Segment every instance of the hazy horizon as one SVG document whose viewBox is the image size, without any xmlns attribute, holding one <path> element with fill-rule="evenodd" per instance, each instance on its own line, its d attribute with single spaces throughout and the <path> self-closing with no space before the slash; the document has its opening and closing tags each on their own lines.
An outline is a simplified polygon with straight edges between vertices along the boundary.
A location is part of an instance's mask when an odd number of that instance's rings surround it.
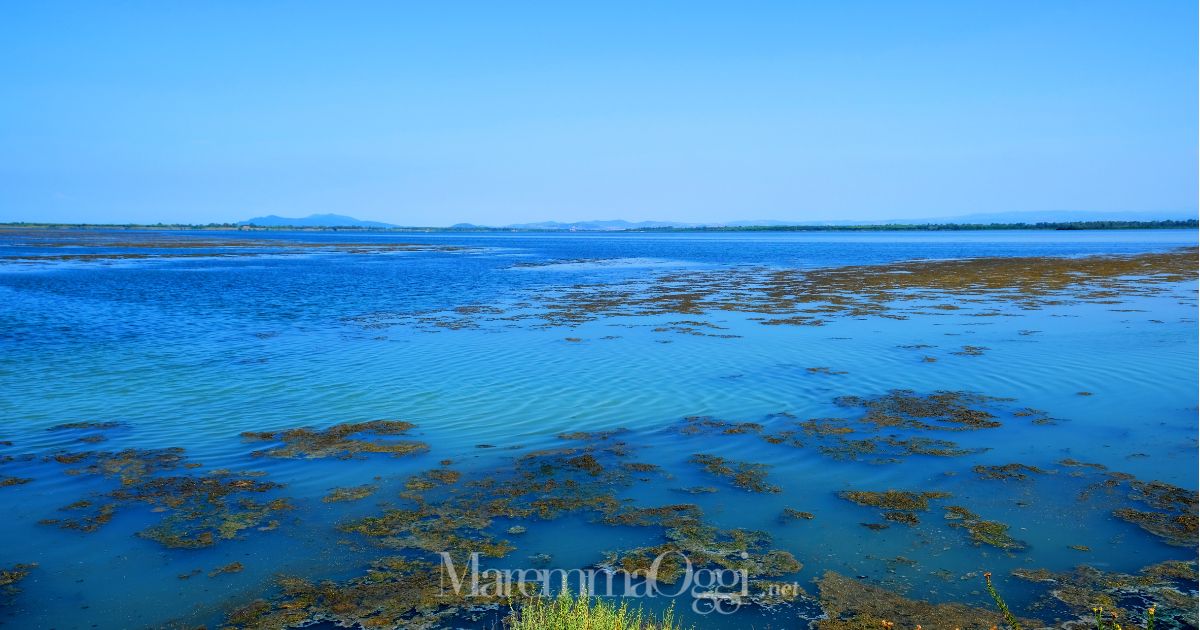
<svg viewBox="0 0 1200 630">
<path fill-rule="evenodd" d="M 330 5 L 45 2 L 4 8 L 9 34 L 0 44 L 0 221 L 123 223 L 234 222 L 265 215 L 339 214 L 400 225 L 505 224 L 613 219 L 712 223 L 744 220 L 871 221 L 994 213 L 1066 211 L 1195 214 L 1197 207 L 1195 3 L 1041 2 L 968 3 L 929 1 L 909 3 L 859 2 L 820 6 L 767 2 L 750 5 L 609 3 L 594 7 L 525 3 L 442 6 L 377 3 Z"/>
</svg>

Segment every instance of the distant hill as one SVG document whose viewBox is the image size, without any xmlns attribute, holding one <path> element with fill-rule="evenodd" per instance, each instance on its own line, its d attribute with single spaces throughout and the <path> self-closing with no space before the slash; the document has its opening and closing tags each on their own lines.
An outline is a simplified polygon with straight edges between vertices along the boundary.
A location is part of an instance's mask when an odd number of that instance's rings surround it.
<svg viewBox="0 0 1200 630">
<path fill-rule="evenodd" d="M 666 221 L 651 221 L 631 222 L 623 220 L 594 220 L 565 223 L 554 221 L 549 221 L 533 223 L 513 224 L 504 227 L 510 229 L 561 230 L 608 231 L 655 228 L 678 228 L 701 227 L 707 224 L 699 223 L 689 223 Z"/>
<path fill-rule="evenodd" d="M 379 222 L 359 220 L 348 216 L 332 214 L 314 214 L 306 217 L 296 218 L 282 217 L 275 215 L 254 218 L 237 223 L 240 225 L 249 225 L 265 227 L 355 227 L 384 228 L 397 227 L 391 224 Z"/>
<path fill-rule="evenodd" d="M 1062 223 L 1108 221 L 1128 222 L 1134 221 L 1185 220 L 1197 218 L 1194 212 L 1100 212 L 1072 211 L 1048 211 L 1044 212 L 1014 212 L 960 215 L 945 217 L 890 219 L 886 220 L 817 220 L 797 221 L 775 220 L 743 220 L 723 222 L 694 223 L 667 221 L 647 221 L 633 222 L 622 220 L 601 220 L 570 222 L 549 221 L 506 225 L 503 229 L 537 230 L 613 231 L 647 229 L 732 228 L 805 226 L 853 226 L 886 225 L 1013 224 Z M 462 224 L 453 227 L 466 227 Z"/>
<path fill-rule="evenodd" d="M 1100 212 L 1078 211 L 1045 211 L 1041 212 L 1012 212 L 972 214 L 955 216 L 918 219 L 906 219 L 870 222 L 889 224 L 893 223 L 908 224 L 936 223 L 941 224 L 949 223 L 972 224 L 1003 223 L 1047 223 L 1068 222 L 1185 220 L 1198 218 L 1196 213 L 1179 211 L 1149 212 Z"/>
<path fill-rule="evenodd" d="M 598 220 L 569 222 L 549 221 L 514 224 L 495 227 L 469 223 L 458 223 L 443 229 L 471 231 L 508 230 L 599 231 L 697 229 L 784 229 L 790 226 L 844 228 L 867 226 L 977 225 L 1004 224 L 1072 223 L 1106 221 L 1115 222 L 1177 220 L 1195 220 L 1195 213 L 1174 211 L 1168 212 L 1113 212 L 1049 211 L 1045 212 L 1015 212 L 970 214 L 944 217 L 890 219 L 886 220 L 812 220 L 796 221 L 778 220 L 742 220 L 723 222 L 705 222 Z M 241 226 L 314 228 L 331 227 L 378 228 L 395 228 L 400 226 L 381 222 L 360 220 L 349 216 L 332 214 L 315 214 L 306 217 L 294 218 L 272 215 L 254 218 L 235 224 Z"/>
</svg>

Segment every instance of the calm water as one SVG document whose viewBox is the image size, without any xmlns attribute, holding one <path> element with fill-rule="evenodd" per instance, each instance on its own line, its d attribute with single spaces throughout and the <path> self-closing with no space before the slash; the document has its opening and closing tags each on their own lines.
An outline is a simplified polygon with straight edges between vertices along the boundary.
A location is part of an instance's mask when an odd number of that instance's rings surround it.
<svg viewBox="0 0 1200 630">
<path fill-rule="evenodd" d="M 1178 283 L 1159 295 L 1128 297 L 1119 305 L 1086 301 L 984 318 L 950 312 L 905 318 L 833 317 L 822 326 L 762 326 L 747 312 L 597 318 L 574 327 L 546 326 L 533 319 L 480 318 L 470 327 L 438 327 L 442 313 L 480 304 L 511 312 L 536 312 L 545 289 L 583 284 L 617 285 L 673 273 L 738 268 L 823 268 L 924 259 L 1145 253 L 1196 245 L 1195 231 L 813 234 L 396 234 L 264 233 L 178 233 L 2 233 L 0 241 L 0 440 L 12 441 L 0 453 L 17 456 L 0 473 L 34 480 L 1 489 L 0 566 L 39 564 L 0 605 L 0 621 L 16 627 L 111 628 L 220 623 L 224 610 L 271 593 L 278 573 L 344 579 L 384 552 L 335 529 L 338 523 L 377 513 L 405 476 L 453 458 L 459 471 L 485 471 L 531 449 L 559 445 L 556 433 L 628 428 L 637 459 L 661 465 L 674 476 L 624 493 L 642 503 L 696 502 L 716 525 L 766 530 L 805 567 L 787 578 L 814 592 L 811 580 L 830 569 L 921 598 L 990 606 L 976 573 L 1038 567 L 1061 571 L 1082 563 L 1126 573 L 1165 559 L 1193 560 L 1192 548 L 1173 547 L 1102 509 L 1086 509 L 1074 498 L 1080 481 L 1065 471 L 1029 483 L 981 481 L 970 467 L 1018 462 L 1050 469 L 1069 457 L 1196 490 L 1197 333 L 1194 283 Z M 115 487 L 110 479 L 64 473 L 67 467 L 43 456 L 63 451 L 120 449 L 182 447 L 202 469 L 264 470 L 296 507 L 273 532 L 255 531 L 204 549 L 170 549 L 134 534 L 162 517 L 147 506 L 125 508 L 91 534 L 37 523 L 62 515 L 61 507 Z M 962 390 L 1015 399 L 1012 406 L 1043 409 L 1060 422 L 1051 426 L 1017 425 L 950 436 L 963 447 L 991 449 L 970 457 L 913 457 L 892 465 L 830 459 L 811 449 L 784 448 L 747 436 L 695 440 L 673 430 L 685 416 L 706 415 L 737 422 L 847 415 L 833 400 L 844 395 L 877 396 L 896 388 L 918 391 Z M 411 457 L 369 456 L 359 460 L 255 458 L 240 433 L 383 419 L 406 419 L 431 451 Z M 933 508 L 917 527 L 863 528 L 879 511 L 838 499 L 840 489 L 951 491 L 957 503 L 1005 524 L 1029 549 L 1012 553 L 971 543 Z M 524 566 L 533 554 L 550 554 L 553 566 L 580 567 L 600 562 L 603 551 L 645 545 L 656 536 L 643 528 L 603 528 L 572 516 L 552 522 L 531 521 L 505 566 Z M 768 465 L 776 494 L 746 493 L 700 472 L 686 460 L 701 451 Z M 770 618 L 786 627 L 804 614 L 800 607 L 769 612 L 748 609 L 731 618 L 688 618 L 703 627 L 744 627 Z M 122 422 L 102 444 L 80 444 L 76 432 L 46 430 L 63 422 Z M 376 496 L 349 504 L 320 501 L 332 487 L 381 483 Z M 1036 584 L 998 577 L 1011 602 L 1022 608 L 1047 592 Z M 660 327 L 683 319 L 719 324 L 730 338 L 681 334 Z M 784 506 L 812 512 L 811 522 L 780 524 Z M 720 485 L 718 493 L 682 496 L 672 487 Z M 236 560 L 245 570 L 211 578 L 204 573 Z M 400 242 L 430 246 L 402 251 L 371 247 Z M 953 354 L 965 345 L 988 348 L 980 357 Z M 352 251 L 325 244 L 365 244 Z"/>
</svg>

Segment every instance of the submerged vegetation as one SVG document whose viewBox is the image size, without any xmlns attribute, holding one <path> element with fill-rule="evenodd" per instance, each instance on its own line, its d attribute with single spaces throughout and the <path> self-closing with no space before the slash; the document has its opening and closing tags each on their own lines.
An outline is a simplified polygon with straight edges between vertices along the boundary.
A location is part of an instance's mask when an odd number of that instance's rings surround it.
<svg viewBox="0 0 1200 630">
<path fill-rule="evenodd" d="M 1167 252 L 1079 257 L 1009 257 L 905 262 L 802 270 L 737 267 L 718 270 L 685 270 L 605 284 L 579 284 L 545 290 L 521 299 L 522 308 L 496 310 L 496 305 L 487 305 L 486 318 L 473 311 L 424 312 L 419 314 L 370 313 L 354 318 L 360 325 L 375 328 L 402 324 L 437 330 L 479 327 L 486 320 L 509 323 L 530 318 L 548 326 L 573 326 L 596 319 L 629 316 L 701 316 L 722 312 L 736 312 L 759 316 L 761 325 L 819 325 L 838 317 L 905 319 L 915 314 L 930 316 L 951 313 L 994 317 L 1002 305 L 1026 311 L 1075 303 L 1117 304 L 1130 297 L 1158 294 L 1198 277 L 1195 248 L 1182 248 Z M 967 345 L 959 353 L 974 357 L 987 348 Z M 949 299 L 957 308 L 940 308 Z"/>
<path fill-rule="evenodd" d="M 119 509 L 140 505 L 148 506 L 164 516 L 159 522 L 141 531 L 139 535 L 171 548 L 195 548 L 212 546 L 221 540 L 232 539 L 253 528 L 274 529 L 279 523 L 270 519 L 276 514 L 294 508 L 286 498 L 258 499 L 253 497 L 282 488 L 281 484 L 260 480 L 260 473 L 217 470 L 195 475 L 181 474 L 200 465 L 187 461 L 182 448 L 162 449 L 128 449 L 117 452 L 95 452 L 57 453 L 50 460 L 62 464 L 82 467 L 66 469 L 68 475 L 94 475 L 118 480 L 120 484 L 116 489 L 76 501 L 59 509 L 67 516 L 42 519 L 39 523 L 87 533 L 96 531 L 111 521 Z"/>
<path fill-rule="evenodd" d="M 8 568 L 0 568 L 0 595 L 12 595 L 19 591 L 16 585 L 27 577 L 31 571 L 38 566 L 34 563 L 25 563 L 23 564 L 17 564 Z"/>
<path fill-rule="evenodd" d="M 977 544 L 985 544 L 1008 551 L 1022 551 L 1028 548 L 1027 544 L 1012 537 L 1008 534 L 1009 526 L 1000 522 L 983 520 L 977 515 L 962 506 L 948 506 L 945 516 L 951 527 L 962 528 L 968 532 L 972 541 Z"/>
<path fill-rule="evenodd" d="M 354 577 L 336 581 L 280 576 L 272 594 L 228 612 L 228 627 L 277 630 L 318 622 L 360 626 L 430 628 L 495 615 L 510 600 L 501 592 L 470 597 L 445 594 L 436 554 L 445 552 L 463 567 L 476 552 L 485 563 L 512 556 L 535 522 L 580 517 L 595 526 L 640 529 L 653 540 L 598 554 L 594 568 L 644 573 L 660 558 L 656 580 L 669 585 L 683 578 L 685 556 L 693 566 L 745 571 L 756 594 L 746 603 L 772 605 L 795 603 L 770 593 L 777 580 L 800 572 L 802 563 L 763 531 L 721 527 L 709 521 L 702 506 L 694 503 L 640 504 L 622 496 L 625 490 L 671 478 L 672 467 L 635 460 L 637 432 L 614 430 L 562 433 L 551 448 L 516 453 L 497 466 L 467 471 L 452 467 L 452 460 L 398 480 L 398 492 L 382 492 L 397 485 L 378 478 L 370 484 L 333 488 L 321 500 L 333 504 L 381 494 L 378 511 L 341 522 L 339 528 L 353 549 L 379 551 L 369 568 Z M 138 535 L 177 550 L 206 547 L 256 531 L 276 530 L 281 512 L 297 509 L 289 499 L 275 494 L 284 487 L 252 471 L 206 470 L 178 448 L 107 451 L 60 451 L 44 458 L 69 473 L 117 481 L 117 488 L 93 494 L 61 508 L 62 515 L 42 522 L 88 533 L 108 524 L 119 511 L 143 505 L 162 516 Z M 995 430 L 1016 419 L 1048 416 L 1047 412 L 1014 406 L 1010 400 L 967 392 L 895 390 L 879 396 L 841 396 L 834 406 L 857 412 L 845 418 L 800 419 L 782 412 L 752 423 L 692 415 L 674 429 L 683 440 L 750 440 L 782 448 L 802 449 L 816 444 L 815 453 L 830 457 L 829 446 L 850 437 L 894 448 L 924 439 L 912 433 Z M 981 481 L 1021 481 L 1021 488 L 1055 477 L 1084 486 L 1079 498 L 1174 544 L 1195 540 L 1196 492 L 1158 481 L 1146 481 L 1087 462 L 1064 458 L 1057 469 L 1019 462 L 970 468 Z M 1048 596 L 1082 619 L 1098 604 L 1132 619 L 1145 610 L 1126 604 L 1132 596 L 1159 606 L 1159 624 L 1190 619 L 1181 609 L 1194 578 L 1194 565 L 1168 562 L 1129 576 L 1083 568 L 1066 574 L 1020 569 L 1013 577 L 1055 586 Z M 820 608 L 827 614 L 816 626 L 836 630 L 913 623 L 1039 627 L 1035 620 L 1018 619 L 1005 607 L 1000 615 L 961 605 L 920 602 L 874 585 L 828 573 L 818 583 Z M 255 455 L 268 457 L 354 459 L 371 454 L 395 455 L 414 426 L 405 422 L 379 421 L 244 435 L 247 439 L 280 443 Z M 920 516 L 952 494 L 938 489 L 854 490 L 837 493 L 845 501 L 878 510 L 880 522 L 862 524 L 873 531 L 901 524 L 927 532 Z M 1012 553 L 1029 549 L 1004 523 L 985 519 L 964 505 L 946 505 L 944 524 L 963 532 L 967 542 Z M 739 489 L 767 494 L 781 491 L 768 481 L 768 465 L 697 452 L 687 462 Z M 538 619 L 555 602 L 535 600 L 516 610 L 510 621 Z M 814 519 L 812 512 L 784 506 L 777 519 L 782 524 Z M 607 604 L 574 602 L 570 611 L 584 619 Z M 239 561 L 209 570 L 212 578 L 245 570 Z M 23 564 L 5 574 L 13 584 L 29 570 Z M 707 495 L 717 489 L 703 486 L 684 489 L 689 494 Z M 545 566 L 551 557 L 534 553 L 532 566 Z M 963 451 L 951 442 L 939 441 L 936 447 Z M 930 454 L 911 447 L 907 455 Z"/>
<path fill-rule="evenodd" d="M 1146 622 L 1152 609 L 1160 623 L 1171 621 L 1186 628 L 1197 626 L 1196 586 L 1196 562 L 1169 561 L 1145 567 L 1133 575 L 1116 572 L 1108 572 L 1086 565 L 1079 566 L 1070 571 L 1056 572 L 1043 569 L 1016 569 L 1011 574 L 1018 579 L 1051 586 L 1038 608 L 1050 608 L 1052 603 L 1062 606 L 1082 619 L 1104 610 L 1111 614 L 1119 614 L 1131 624 Z"/>
<path fill-rule="evenodd" d="M 422 442 L 385 440 L 379 438 L 405 435 L 416 426 L 408 422 L 389 420 L 379 420 L 367 422 L 337 424 L 322 430 L 298 428 L 275 433 L 269 432 L 246 432 L 241 435 L 244 439 L 252 441 L 281 442 L 283 446 L 255 451 L 251 455 L 285 458 L 323 458 L 328 457 L 348 459 L 371 453 L 386 453 L 397 457 L 429 451 L 428 445 Z"/>
<path fill-rule="evenodd" d="M 295 578 L 281 578 L 279 596 L 247 605 L 229 616 L 229 625 L 247 628 L 280 628 L 323 620 L 345 625 L 428 627 L 475 607 L 503 602 L 501 593 L 468 602 L 460 596 L 444 596 L 434 553 L 446 552 L 463 567 L 473 551 L 485 558 L 504 558 L 515 550 L 514 544 L 495 535 L 498 521 L 513 536 L 526 530 L 506 524 L 517 520 L 555 520 L 572 514 L 590 516 L 596 525 L 658 529 L 661 539 L 651 546 L 612 552 L 600 565 L 630 571 L 647 569 L 658 555 L 667 553 L 657 579 L 670 583 L 681 576 L 680 554 L 685 554 L 696 567 L 719 567 L 745 571 L 751 579 L 776 577 L 800 570 L 800 563 L 786 551 L 771 549 L 771 537 L 763 532 L 719 528 L 706 522 L 702 510 L 694 504 L 681 504 L 640 507 L 621 500 L 614 492 L 640 481 L 625 465 L 633 447 L 620 440 L 621 432 L 563 435 L 575 445 L 532 452 L 516 457 L 509 466 L 469 477 L 443 467 L 409 477 L 400 496 L 406 505 L 342 524 L 343 532 L 359 535 L 393 555 L 377 561 L 365 575 L 342 582 L 313 583 Z"/>
<path fill-rule="evenodd" d="M 1004 616 L 986 609 L 957 604 L 937 604 L 906 598 L 896 593 L 829 571 L 817 581 L 820 607 L 828 617 L 815 622 L 816 630 L 868 630 L 893 628 L 910 629 L 924 627 L 940 629 L 965 628 L 995 628 L 1008 623 Z M 1027 627 L 1038 627 L 1042 625 L 1031 619 Z"/>
<path fill-rule="evenodd" d="M 708 473 L 716 476 L 728 478 L 734 486 L 753 492 L 761 492 L 776 493 L 781 490 L 777 487 L 766 482 L 767 474 L 767 466 L 763 464 L 756 464 L 732 460 L 709 454 L 696 454 L 691 457 L 690 461 L 700 466 Z"/>
<path fill-rule="evenodd" d="M 864 506 L 883 508 L 881 516 L 887 520 L 913 525 L 920 522 L 916 512 L 923 512 L 929 510 L 929 501 L 933 499 L 942 499 L 950 497 L 950 493 L 940 492 L 915 492 L 891 490 L 881 492 L 869 491 L 844 491 L 837 493 L 840 497 L 848 501 Z"/>
</svg>

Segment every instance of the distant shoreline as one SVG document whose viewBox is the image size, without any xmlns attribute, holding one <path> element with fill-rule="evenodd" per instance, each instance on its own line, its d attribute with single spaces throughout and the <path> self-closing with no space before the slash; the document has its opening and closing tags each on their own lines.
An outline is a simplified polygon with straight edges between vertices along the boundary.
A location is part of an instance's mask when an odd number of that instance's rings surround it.
<svg viewBox="0 0 1200 630">
<path fill-rule="evenodd" d="M 590 230 L 555 228 L 499 228 L 474 226 L 469 228 L 443 227 L 370 227 L 342 226 L 315 227 L 311 226 L 262 226 L 226 224 L 79 224 L 18 222 L 14 223 L 0 223 L 0 229 L 18 229 L 170 231 L 306 232 L 343 232 L 394 233 L 415 232 L 448 233 L 521 233 L 525 232 L 554 233 L 624 233 L 785 232 L 862 232 L 907 231 L 915 232 L 1025 230 L 1057 231 L 1112 230 L 1199 229 L 1200 223 L 1195 219 L 1183 220 L 1133 221 L 1092 221 L 976 224 L 972 223 L 837 225 L 733 226 L 691 227 L 665 227 L 600 230 Z"/>
</svg>

